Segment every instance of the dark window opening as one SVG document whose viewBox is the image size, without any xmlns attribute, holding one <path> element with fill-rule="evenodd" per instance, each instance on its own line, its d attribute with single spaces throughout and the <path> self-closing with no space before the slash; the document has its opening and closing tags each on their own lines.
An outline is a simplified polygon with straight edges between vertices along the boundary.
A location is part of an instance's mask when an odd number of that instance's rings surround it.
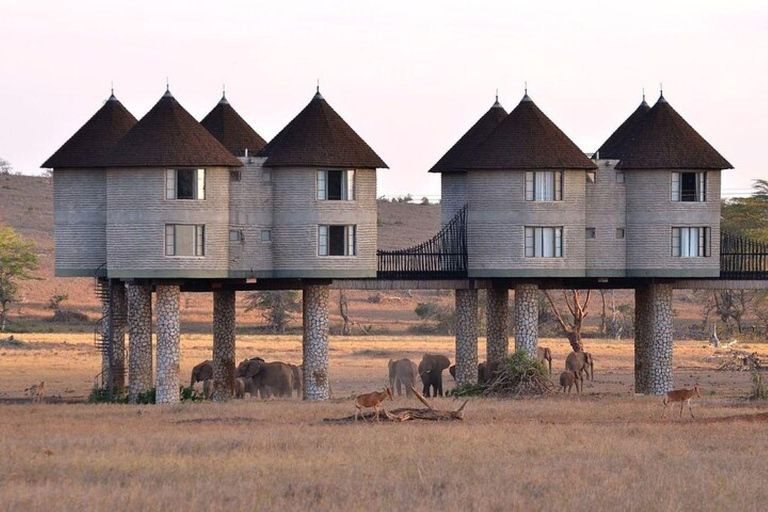
<svg viewBox="0 0 768 512">
<path fill-rule="evenodd" d="M 688 202 L 692 202 L 697 201 L 697 173 L 681 173 L 681 201 Z"/>
<path fill-rule="evenodd" d="M 344 171 L 332 170 L 327 172 L 328 178 L 328 185 L 327 200 L 343 200 L 344 180 Z"/>
<path fill-rule="evenodd" d="M 195 199 L 195 193 L 196 173 L 194 169 L 179 169 L 177 172 L 177 190 L 176 199 Z"/>
<path fill-rule="evenodd" d="M 345 254 L 346 241 L 345 232 L 345 226 L 341 225 L 336 226 L 329 226 L 329 255 L 334 256 L 344 256 Z"/>
</svg>

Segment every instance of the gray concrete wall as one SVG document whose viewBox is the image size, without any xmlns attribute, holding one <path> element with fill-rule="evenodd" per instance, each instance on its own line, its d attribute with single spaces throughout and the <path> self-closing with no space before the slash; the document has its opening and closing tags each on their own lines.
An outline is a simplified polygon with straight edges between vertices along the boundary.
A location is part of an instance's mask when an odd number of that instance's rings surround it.
<svg viewBox="0 0 768 512">
<path fill-rule="evenodd" d="M 227 277 L 229 263 L 228 242 L 229 212 L 229 170 L 225 168 L 206 168 L 206 196 L 204 200 L 165 200 L 165 168 L 127 168 L 107 170 L 107 249 L 109 273 L 110 277 L 153 277 L 160 278 L 189 277 Z M 205 224 L 205 257 L 178 257 L 165 255 L 165 223 L 196 224 Z"/>
<path fill-rule="evenodd" d="M 376 186 L 376 171 L 368 169 L 357 170 L 355 199 L 351 201 L 323 201 L 317 199 L 317 168 L 279 168 L 272 171 L 273 189 L 273 256 L 275 277 L 376 277 L 377 221 Z M 318 256 L 318 228 L 320 224 L 357 225 L 357 256 Z"/>
<path fill-rule="evenodd" d="M 265 175 L 274 176 L 270 169 L 265 170 L 262 166 L 264 158 L 239 158 L 244 165 L 239 170 L 241 177 L 241 182 L 229 181 L 229 229 L 243 231 L 243 241 L 229 242 L 229 272 L 232 277 L 270 276 L 273 266 L 272 242 L 262 242 L 262 230 L 273 230 L 273 181 L 265 181 Z"/>
<path fill-rule="evenodd" d="M 99 267 L 107 262 L 106 222 L 107 195 L 106 190 L 106 177 L 104 169 L 66 169 L 53 171 L 54 203 L 55 276 L 93 276 Z"/>
<path fill-rule="evenodd" d="M 707 202 L 674 202 L 670 200 L 671 171 L 665 170 L 626 171 L 627 217 L 627 275 L 631 277 L 717 277 L 719 273 L 721 173 L 717 171 L 709 171 L 707 175 Z M 711 257 L 697 258 L 671 257 L 671 228 L 679 226 L 702 226 L 711 227 Z"/>
<path fill-rule="evenodd" d="M 595 183 L 586 183 L 586 228 L 595 228 L 595 239 L 587 239 L 585 234 L 586 272 L 588 277 L 623 277 L 626 272 L 626 230 L 627 226 L 626 213 L 626 183 L 616 183 L 615 160 L 598 160 Z M 616 233 L 617 228 L 625 228 L 625 239 L 617 239 Z"/>
<path fill-rule="evenodd" d="M 467 175 L 469 277 L 581 277 L 585 275 L 585 171 L 566 171 L 564 176 L 563 201 L 538 202 L 525 200 L 525 171 L 472 171 Z M 524 231 L 525 226 L 563 226 L 563 258 L 526 258 Z"/>
<path fill-rule="evenodd" d="M 441 214 L 441 225 L 445 225 L 451 221 L 459 210 L 467 203 L 467 172 L 453 172 L 451 173 L 441 173 L 441 200 L 440 204 Z"/>
</svg>

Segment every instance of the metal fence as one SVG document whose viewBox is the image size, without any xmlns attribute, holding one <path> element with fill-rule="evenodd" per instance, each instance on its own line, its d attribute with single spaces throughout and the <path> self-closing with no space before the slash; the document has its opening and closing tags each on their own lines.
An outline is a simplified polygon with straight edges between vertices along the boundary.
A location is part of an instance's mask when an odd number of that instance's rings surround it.
<svg viewBox="0 0 768 512">
<path fill-rule="evenodd" d="M 721 237 L 721 244 L 720 263 L 721 277 L 727 279 L 768 279 L 768 244 L 730 233 L 722 232 Z"/>
</svg>

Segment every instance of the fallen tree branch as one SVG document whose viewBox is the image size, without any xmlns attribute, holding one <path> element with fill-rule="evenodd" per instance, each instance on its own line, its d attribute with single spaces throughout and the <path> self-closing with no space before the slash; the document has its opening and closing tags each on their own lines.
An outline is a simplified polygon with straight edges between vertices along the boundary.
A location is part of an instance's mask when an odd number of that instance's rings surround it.
<svg viewBox="0 0 768 512">
<path fill-rule="evenodd" d="M 456 420 L 461 421 L 464 419 L 464 409 L 468 402 L 467 400 L 455 411 L 445 411 L 434 409 L 429 403 L 424 396 L 411 386 L 411 388 L 415 395 L 427 408 L 400 408 L 389 411 L 382 409 L 378 416 L 376 412 L 371 412 L 363 413 L 362 417 L 364 421 L 380 421 L 401 422 L 414 420 L 437 421 L 452 421 Z M 352 415 L 342 418 L 325 418 L 324 422 L 338 424 L 356 422 L 356 415 Z"/>
</svg>

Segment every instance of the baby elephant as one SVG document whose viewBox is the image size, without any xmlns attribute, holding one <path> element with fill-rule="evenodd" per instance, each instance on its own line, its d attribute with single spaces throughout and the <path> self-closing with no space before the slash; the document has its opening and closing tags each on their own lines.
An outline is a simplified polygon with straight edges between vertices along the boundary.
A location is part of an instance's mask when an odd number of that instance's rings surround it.
<svg viewBox="0 0 768 512">
<path fill-rule="evenodd" d="M 559 379 L 561 390 L 564 394 L 567 388 L 568 393 L 571 393 L 571 388 L 575 385 L 577 393 L 581 393 L 582 379 L 580 372 L 576 372 L 568 370 L 561 372 Z"/>
</svg>

